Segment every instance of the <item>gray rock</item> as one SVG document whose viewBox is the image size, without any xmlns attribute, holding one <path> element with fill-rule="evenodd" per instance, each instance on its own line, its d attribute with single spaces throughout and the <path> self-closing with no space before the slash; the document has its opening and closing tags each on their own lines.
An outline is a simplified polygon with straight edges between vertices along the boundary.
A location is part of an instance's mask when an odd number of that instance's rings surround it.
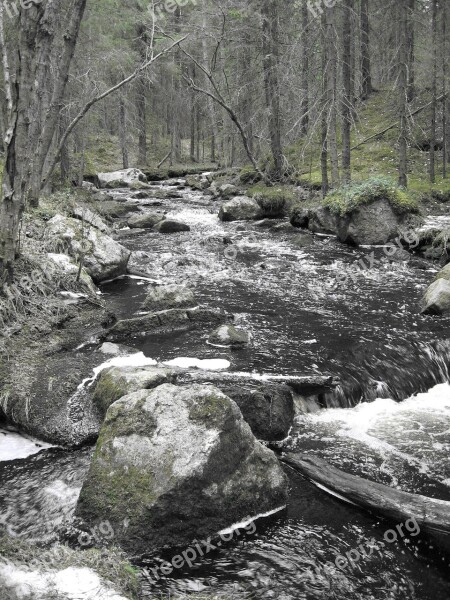
<svg viewBox="0 0 450 600">
<path fill-rule="evenodd" d="M 197 303 L 196 303 L 194 295 L 192 291 L 184 286 L 173 284 L 171 285 L 151 287 L 142 306 L 144 310 L 155 312 L 175 308 L 188 308 L 195 307 Z"/>
<path fill-rule="evenodd" d="M 258 204 L 254 199 L 244 196 L 238 196 L 224 203 L 220 209 L 219 214 L 219 219 L 224 222 L 228 222 L 240 220 L 257 220 L 262 218 L 263 214 L 262 210 Z"/>
<path fill-rule="evenodd" d="M 213 332 L 209 337 L 209 341 L 211 344 L 215 344 L 223 346 L 233 346 L 231 347 L 242 346 L 248 344 L 250 340 L 249 334 L 243 330 L 237 329 L 231 325 L 224 324 Z"/>
<path fill-rule="evenodd" d="M 238 188 L 235 186 L 231 184 L 223 184 L 218 187 L 218 191 L 219 195 L 223 198 L 230 198 L 238 195 Z"/>
<path fill-rule="evenodd" d="M 190 231 L 190 227 L 186 224 L 173 220 L 166 219 L 162 221 L 153 228 L 160 233 L 164 234 L 168 234 L 180 232 L 185 232 Z"/>
<path fill-rule="evenodd" d="M 108 236 L 93 227 L 86 228 L 81 221 L 56 214 L 47 224 L 48 233 L 52 236 L 59 239 L 62 246 L 66 248 L 70 255 L 78 260 L 84 254 L 84 266 L 87 272 L 96 283 L 119 276 L 126 273 L 131 252 Z"/>
<path fill-rule="evenodd" d="M 357 209 L 347 216 L 338 218 L 338 225 L 337 229 L 338 237 L 341 242 L 359 245 L 371 245 L 384 244 L 398 236 L 401 222 L 400 218 L 396 214 L 387 200 L 378 200 L 370 204 L 364 205 Z"/>
<path fill-rule="evenodd" d="M 107 235 L 111 235 L 111 228 L 102 220 L 98 214 L 92 212 L 91 210 L 84 206 L 77 205 L 71 210 L 72 216 L 91 225 L 103 233 Z"/>
<path fill-rule="evenodd" d="M 114 541 L 135 554 L 141 554 L 167 546 L 188 546 L 193 539 L 203 539 L 250 515 L 258 514 L 283 506 L 287 497 L 287 480 L 273 453 L 256 440 L 236 404 L 213 386 L 194 385 L 186 388 L 165 384 L 152 391 L 141 391 L 124 397 L 113 404 L 108 410 L 86 480 L 81 491 L 76 513 L 89 527 L 108 519 L 116 535 Z M 122 527 L 126 518 L 127 528 Z"/>
<path fill-rule="evenodd" d="M 307 228 L 309 223 L 310 215 L 310 209 L 301 207 L 297 207 L 292 211 L 291 218 L 291 223 L 294 227 L 299 228 Z"/>
<path fill-rule="evenodd" d="M 97 173 L 98 188 L 108 188 L 113 189 L 119 187 L 128 187 L 139 182 L 147 183 L 147 178 L 143 172 L 138 169 L 132 168 L 108 173 Z"/>
<path fill-rule="evenodd" d="M 449 281 L 450 281 L 450 263 L 449 263 L 442 269 L 439 272 L 436 276 L 436 280 L 443 279 Z"/>
<path fill-rule="evenodd" d="M 140 210 L 139 205 L 127 202 L 121 202 L 113 200 L 111 201 L 104 201 L 96 203 L 96 211 L 106 218 L 111 219 L 120 218 L 125 216 L 132 212 L 137 212 Z"/>
<path fill-rule="evenodd" d="M 112 367 L 103 371 L 102 372 L 97 383 L 93 397 L 93 402 L 103 417 L 106 413 L 110 405 L 124 396 L 137 391 L 147 389 L 152 389 L 166 383 L 174 383 L 176 378 L 175 372 L 169 368 L 150 366 L 143 367 Z"/>
<path fill-rule="evenodd" d="M 338 226 L 338 219 L 327 207 L 320 207 L 310 211 L 308 225 L 309 230 L 315 233 L 337 234 Z"/>
<path fill-rule="evenodd" d="M 156 225 L 165 219 L 164 215 L 156 213 L 146 213 L 144 214 L 137 214 L 128 219 L 127 223 L 130 228 L 135 229 L 152 229 Z"/>
<path fill-rule="evenodd" d="M 450 281 L 445 277 L 441 277 L 431 284 L 425 293 L 424 297 L 421 304 L 421 314 L 441 315 L 450 312 Z"/>
</svg>

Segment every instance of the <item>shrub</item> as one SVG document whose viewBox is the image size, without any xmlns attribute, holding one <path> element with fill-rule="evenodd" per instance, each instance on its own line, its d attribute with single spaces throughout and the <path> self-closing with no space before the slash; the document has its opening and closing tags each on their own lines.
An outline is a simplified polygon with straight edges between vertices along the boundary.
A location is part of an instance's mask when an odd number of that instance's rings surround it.
<svg viewBox="0 0 450 600">
<path fill-rule="evenodd" d="M 279 216 L 284 214 L 288 204 L 295 202 L 295 195 L 292 188 L 287 186 L 267 187 L 263 185 L 255 185 L 247 191 L 249 195 L 254 198 L 263 211 L 268 216 Z"/>
<path fill-rule="evenodd" d="M 382 177 L 374 177 L 361 182 L 357 182 L 343 186 L 338 189 L 331 192 L 325 199 L 325 205 L 333 212 L 342 216 L 352 212 L 361 206 L 370 204 L 378 200 L 387 200 L 393 209 L 397 214 L 416 213 L 420 210 L 417 201 L 413 198 L 403 189 L 398 187 L 392 180 Z"/>
</svg>

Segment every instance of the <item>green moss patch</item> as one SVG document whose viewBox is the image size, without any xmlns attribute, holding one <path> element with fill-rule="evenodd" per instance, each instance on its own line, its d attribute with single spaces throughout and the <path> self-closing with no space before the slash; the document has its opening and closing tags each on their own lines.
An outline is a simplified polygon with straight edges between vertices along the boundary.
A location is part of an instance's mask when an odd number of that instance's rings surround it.
<svg viewBox="0 0 450 600">
<path fill-rule="evenodd" d="M 393 181 L 387 178 L 381 177 L 374 177 L 361 182 L 356 182 L 339 188 L 330 193 L 325 199 L 324 203 L 333 213 L 343 216 L 350 214 L 362 206 L 370 204 L 379 200 L 387 200 L 396 214 L 412 213 L 416 213 L 420 210 L 417 201 L 404 190 L 395 185 Z"/>
</svg>

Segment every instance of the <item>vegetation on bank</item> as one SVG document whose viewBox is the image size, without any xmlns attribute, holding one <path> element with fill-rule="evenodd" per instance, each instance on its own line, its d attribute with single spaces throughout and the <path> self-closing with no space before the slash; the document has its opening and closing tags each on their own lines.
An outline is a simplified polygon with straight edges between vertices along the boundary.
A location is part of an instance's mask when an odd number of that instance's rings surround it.
<svg viewBox="0 0 450 600">
<path fill-rule="evenodd" d="M 347 215 L 362 206 L 370 204 L 378 200 L 386 200 L 397 214 L 401 214 L 415 212 L 419 212 L 419 206 L 417 201 L 403 189 L 399 188 L 392 180 L 384 177 L 374 177 L 361 182 L 357 182 L 343 186 L 333 191 L 325 197 L 324 204 L 333 212 L 341 216 Z"/>
</svg>

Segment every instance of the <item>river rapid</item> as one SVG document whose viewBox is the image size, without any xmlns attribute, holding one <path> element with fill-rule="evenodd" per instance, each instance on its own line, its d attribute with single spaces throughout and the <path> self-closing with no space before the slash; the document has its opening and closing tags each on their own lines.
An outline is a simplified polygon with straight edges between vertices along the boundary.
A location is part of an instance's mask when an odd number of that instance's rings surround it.
<svg viewBox="0 0 450 600">
<path fill-rule="evenodd" d="M 252 223 L 221 223 L 217 216 L 219 205 L 210 196 L 180 186 L 183 182 L 175 180 L 154 185 L 153 192 L 170 191 L 179 198 L 139 200 L 142 211 L 160 211 L 191 226 L 191 232 L 163 235 L 150 231 L 134 233 L 126 229 L 119 232 L 121 242 L 135 252 L 130 268 L 142 277 L 125 277 L 102 286 L 103 298 L 120 319 L 138 312 L 151 282 L 184 283 L 192 288 L 200 304 L 220 308 L 233 315 L 236 323 L 253 336 L 249 347 L 232 351 L 207 344 L 207 335 L 194 331 L 128 339 L 127 344 L 160 363 L 182 357 L 229 360 L 229 372 L 287 375 L 331 374 L 342 382 L 322 403 L 305 403 L 284 448 L 314 454 L 347 471 L 399 489 L 450 501 L 450 387 L 449 383 L 450 345 L 448 338 L 450 319 L 420 316 L 417 303 L 437 269 L 430 263 L 403 253 L 388 261 L 382 248 L 349 248 L 326 236 L 313 236 L 277 221 L 276 227 Z M 449 558 L 419 542 L 420 536 L 386 542 L 386 533 L 393 525 L 377 520 L 308 483 L 293 471 L 287 470 L 292 485 L 288 508 L 268 518 L 257 519 L 256 532 L 243 531 L 193 564 L 155 581 L 150 570 L 162 557 L 148 557 L 139 565 L 145 567 L 144 598 L 199 591 L 223 594 L 225 598 L 373 600 L 447 600 L 450 596 Z M 0 431 L 0 520 L 12 534 L 34 542 L 52 544 L 70 520 L 89 464 L 92 448 L 70 452 L 43 444 L 5 428 Z M 343 568 L 337 568 L 335 558 L 360 547 L 374 547 Z M 372 268 L 356 269 L 357 260 L 375 255 Z M 343 285 L 339 274 L 351 268 L 353 276 Z M 131 196 L 127 189 L 113 191 L 120 200 Z"/>
</svg>

